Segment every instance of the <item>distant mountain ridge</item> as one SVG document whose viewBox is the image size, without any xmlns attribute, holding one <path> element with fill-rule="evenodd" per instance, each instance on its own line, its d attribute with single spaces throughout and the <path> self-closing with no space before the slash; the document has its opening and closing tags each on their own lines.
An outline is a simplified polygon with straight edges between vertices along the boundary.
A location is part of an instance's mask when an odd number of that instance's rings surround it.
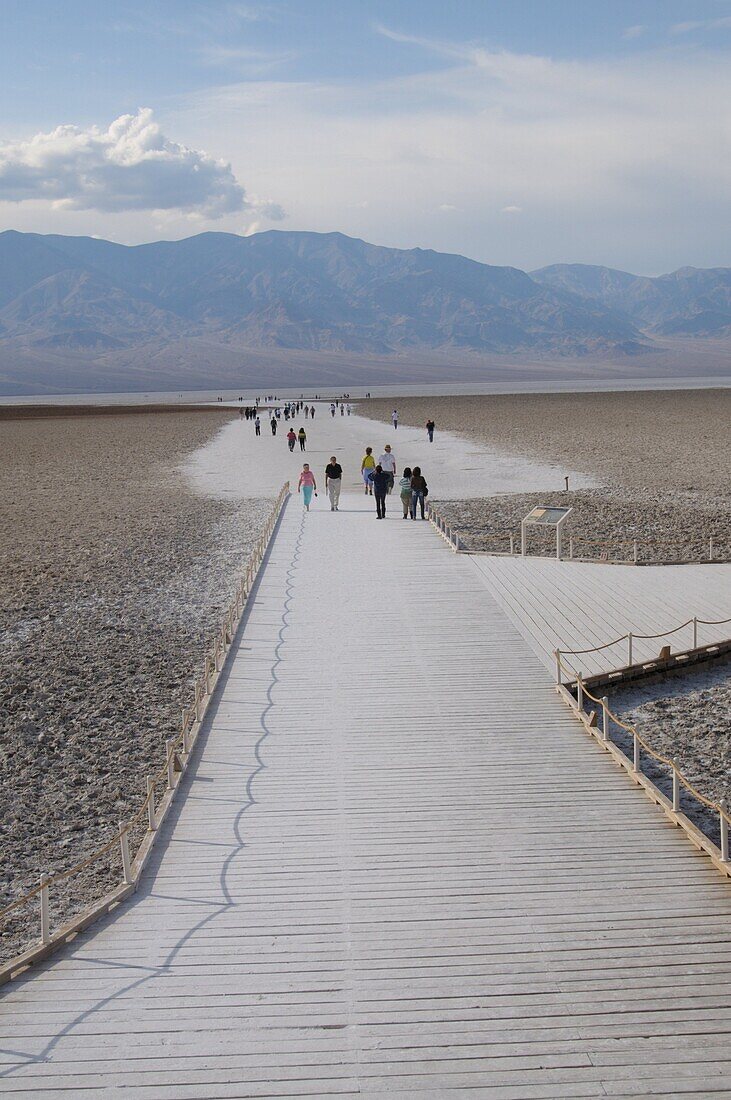
<svg viewBox="0 0 731 1100">
<path fill-rule="evenodd" d="M 488 266 L 459 256 L 418 249 L 401 250 L 376 246 L 339 234 L 270 232 L 248 237 L 208 233 L 184 240 L 128 247 L 100 240 L 7 232 L 0 235 L 0 321 L 3 337 L 46 345 L 56 339 L 71 347 L 76 333 L 81 347 L 118 341 L 136 343 L 159 337 L 205 335 L 243 346 L 386 353 L 409 347 L 466 349 L 502 353 L 528 349 L 574 355 L 606 349 L 640 350 L 642 340 L 634 324 L 572 292 L 543 286 L 516 268 Z"/>
<path fill-rule="evenodd" d="M 270 231 L 248 237 L 208 232 L 187 239 L 129 247 L 95 238 L 0 232 L 0 385 L 53 387 L 59 384 L 95 387 L 102 378 L 120 378 L 125 388 L 144 377 L 144 389 L 164 368 L 166 385 L 177 385 L 177 375 L 202 386 L 215 376 L 219 362 L 229 378 L 236 364 L 262 350 L 304 362 L 303 355 L 394 357 L 437 354 L 458 360 L 461 355 L 529 356 L 535 359 L 628 358 L 653 352 L 655 339 L 669 335 L 731 337 L 731 269 L 684 269 L 655 279 L 589 265 L 554 265 L 529 274 L 514 267 L 489 266 L 460 256 L 419 249 L 403 250 L 378 246 L 342 234 Z"/>
<path fill-rule="evenodd" d="M 672 273 L 652 278 L 603 267 L 577 264 L 557 264 L 531 272 L 531 278 L 547 287 L 568 292 L 614 311 L 637 325 L 648 335 L 674 336 L 683 335 L 722 337 L 731 336 L 731 268 L 700 269 L 685 267 Z"/>
</svg>

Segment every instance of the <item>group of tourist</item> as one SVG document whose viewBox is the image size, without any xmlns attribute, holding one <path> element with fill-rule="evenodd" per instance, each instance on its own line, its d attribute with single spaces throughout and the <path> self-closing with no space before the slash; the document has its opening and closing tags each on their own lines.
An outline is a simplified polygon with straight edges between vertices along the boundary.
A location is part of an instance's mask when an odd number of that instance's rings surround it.
<svg viewBox="0 0 731 1100">
<path fill-rule="evenodd" d="M 365 494 L 375 497 L 377 519 L 386 517 L 386 499 L 394 489 L 397 470 L 395 457 L 390 444 L 386 444 L 382 455 L 375 461 L 372 447 L 367 447 L 361 463 L 361 472 Z M 400 500 L 402 505 L 402 518 L 416 520 L 418 511 L 421 519 L 425 520 L 425 506 L 428 489 L 427 483 L 419 466 L 405 467 L 398 484 Z M 330 461 L 325 468 L 325 489 L 329 497 L 331 511 L 338 511 L 343 472 L 336 456 L 331 456 Z M 305 510 L 309 511 L 313 495 L 317 496 L 317 482 L 309 464 L 305 463 L 299 479 L 298 493 L 302 492 Z"/>
</svg>

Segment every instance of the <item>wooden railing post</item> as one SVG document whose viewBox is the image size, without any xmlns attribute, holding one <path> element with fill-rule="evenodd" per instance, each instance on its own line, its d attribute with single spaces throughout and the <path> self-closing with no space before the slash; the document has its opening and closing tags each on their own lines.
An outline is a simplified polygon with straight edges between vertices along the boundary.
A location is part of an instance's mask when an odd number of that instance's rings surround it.
<svg viewBox="0 0 731 1100">
<path fill-rule="evenodd" d="M 165 741 L 166 751 L 167 779 L 168 790 L 173 790 L 175 785 L 174 772 L 173 739 L 169 739 Z"/>
<path fill-rule="evenodd" d="M 640 741 L 636 729 L 633 732 L 633 771 L 637 774 L 640 770 Z"/>
<path fill-rule="evenodd" d="M 584 706 L 584 695 L 583 672 L 578 670 L 577 675 L 577 706 L 579 711 L 583 712 Z"/>
<path fill-rule="evenodd" d="M 638 544 L 636 538 L 633 542 L 633 560 L 635 564 L 638 562 Z"/>
<path fill-rule="evenodd" d="M 632 632 L 629 632 L 627 637 L 628 641 L 628 665 L 631 666 L 633 662 L 633 636 Z"/>
<path fill-rule="evenodd" d="M 721 858 L 723 862 L 728 863 L 729 857 L 728 822 L 726 818 L 726 802 L 723 798 L 719 804 L 720 830 L 720 842 Z"/>
<path fill-rule="evenodd" d="M 511 531 L 510 538 L 510 555 L 513 556 L 514 554 L 514 536 L 512 532 Z"/>
<path fill-rule="evenodd" d="M 698 621 L 697 616 L 693 616 L 693 648 L 696 649 L 698 644 Z"/>
<path fill-rule="evenodd" d="M 125 884 L 132 884 L 131 865 L 128 834 L 123 822 L 119 822 L 119 833 L 123 873 L 123 880 Z"/>
<path fill-rule="evenodd" d="M 148 803 L 148 828 L 152 831 L 156 831 L 155 805 L 154 782 L 153 777 L 148 775 L 146 780 Z"/>
<path fill-rule="evenodd" d="M 40 878 L 40 915 L 41 937 L 41 943 L 46 944 L 50 942 L 49 888 L 48 884 L 48 875 L 44 873 Z"/>
<path fill-rule="evenodd" d="M 679 772 L 676 758 L 673 758 L 672 763 L 673 774 L 672 775 L 672 807 L 674 812 L 679 812 L 680 808 L 680 785 Z"/>
<path fill-rule="evenodd" d="M 602 740 L 606 742 L 609 738 L 609 710 L 608 697 L 602 697 Z"/>
<path fill-rule="evenodd" d="M 713 538 L 709 536 L 709 561 L 713 561 Z"/>
<path fill-rule="evenodd" d="M 557 685 L 560 685 L 562 681 L 561 663 L 560 656 L 560 650 L 556 649 L 554 652 L 554 655 L 556 667 L 556 681 Z"/>
</svg>

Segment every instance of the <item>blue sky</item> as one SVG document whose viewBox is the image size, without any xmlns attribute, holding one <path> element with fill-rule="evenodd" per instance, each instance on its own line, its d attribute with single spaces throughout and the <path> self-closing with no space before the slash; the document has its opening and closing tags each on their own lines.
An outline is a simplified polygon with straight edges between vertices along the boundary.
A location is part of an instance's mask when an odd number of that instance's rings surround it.
<svg viewBox="0 0 731 1100">
<path fill-rule="evenodd" d="M 130 243 L 215 229 L 243 233 L 269 228 L 337 230 L 398 247 L 432 247 L 529 269 L 549 262 L 590 262 L 654 273 L 686 264 L 731 265 L 731 65 L 731 0 L 537 1 L 352 0 L 108 3 L 3 0 L 0 149 L 0 228 L 99 235 Z"/>
</svg>

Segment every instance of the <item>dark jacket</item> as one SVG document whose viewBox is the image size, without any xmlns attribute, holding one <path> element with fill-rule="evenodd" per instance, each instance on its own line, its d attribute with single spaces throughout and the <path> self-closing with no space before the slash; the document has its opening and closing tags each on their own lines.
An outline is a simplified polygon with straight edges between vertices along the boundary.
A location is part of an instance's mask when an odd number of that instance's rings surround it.
<svg viewBox="0 0 731 1100">
<path fill-rule="evenodd" d="M 391 479 L 389 473 L 385 471 L 379 472 L 375 470 L 367 476 L 373 485 L 375 495 L 386 495 L 388 489 L 391 483 Z"/>
</svg>

